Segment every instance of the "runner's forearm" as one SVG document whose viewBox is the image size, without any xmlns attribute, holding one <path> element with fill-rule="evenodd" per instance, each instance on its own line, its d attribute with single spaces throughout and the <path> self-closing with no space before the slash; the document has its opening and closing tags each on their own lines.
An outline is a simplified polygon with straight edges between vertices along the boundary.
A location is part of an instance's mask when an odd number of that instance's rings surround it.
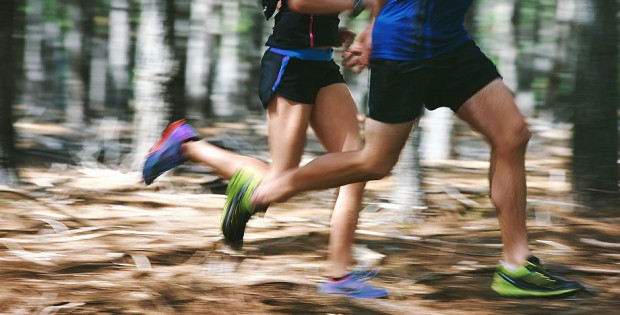
<svg viewBox="0 0 620 315">
<path fill-rule="evenodd" d="M 355 5 L 362 5 L 363 0 L 289 0 L 288 5 L 290 9 L 297 11 L 305 13 L 314 14 L 332 14 L 341 12 L 353 9 Z"/>
</svg>

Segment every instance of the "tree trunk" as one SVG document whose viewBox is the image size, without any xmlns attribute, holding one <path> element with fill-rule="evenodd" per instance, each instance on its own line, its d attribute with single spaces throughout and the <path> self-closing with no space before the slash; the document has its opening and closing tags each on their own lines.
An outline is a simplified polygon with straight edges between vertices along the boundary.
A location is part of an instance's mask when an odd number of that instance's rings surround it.
<svg viewBox="0 0 620 315">
<path fill-rule="evenodd" d="M 260 78 L 260 61 L 264 50 L 263 29 L 265 22 L 264 15 L 257 8 L 256 1 L 242 1 L 243 5 L 241 9 L 245 14 L 243 20 L 249 21 L 249 26 L 247 26 L 242 35 L 246 39 L 242 41 L 242 57 L 243 63 L 247 65 L 247 69 L 242 68 L 242 71 L 246 72 L 245 82 L 240 82 L 240 86 L 244 88 L 242 92 L 244 97 L 244 101 L 249 111 L 261 113 L 264 112 L 257 92 Z"/>
<path fill-rule="evenodd" d="M 617 199 L 618 183 L 618 127 L 617 122 L 618 100 L 618 39 L 617 20 L 618 6 L 617 1 L 577 0 L 575 10 L 575 35 L 577 63 L 576 74 L 576 87 L 574 100 L 573 177 L 574 188 L 582 201 L 592 206 L 609 203 L 608 197 Z"/>
<path fill-rule="evenodd" d="M 15 8 L 16 4 L 16 0 L 2 0 L 0 3 L 0 61 L 0 101 L 0 184 L 13 184 L 17 182 L 18 176 L 16 168 L 16 161 L 15 157 L 13 120 L 12 116 L 14 83 L 14 65 L 12 62 L 12 41 L 13 19 L 16 12 Z"/>
<path fill-rule="evenodd" d="M 81 31 L 81 41 L 80 39 L 81 50 L 79 64 L 80 70 L 80 76 L 82 84 L 82 117 L 85 122 L 89 122 L 92 117 L 92 113 L 90 107 L 90 92 L 91 73 L 92 43 L 92 39 L 94 35 L 94 18 L 97 1 L 84 0 L 80 0 L 79 4 L 81 11 L 81 21 L 79 19 Z"/>
<path fill-rule="evenodd" d="M 419 217 L 419 210 L 424 208 L 425 204 L 425 197 L 422 185 L 423 181 L 423 174 L 420 161 L 420 146 L 423 135 L 420 128 L 414 128 L 400 156 L 399 162 L 397 163 L 392 171 L 395 187 L 399 187 L 390 195 L 391 202 L 396 208 L 397 216 L 393 218 L 393 222 L 404 223 L 410 223 L 417 217 Z"/>
<path fill-rule="evenodd" d="M 64 110 L 66 93 L 65 92 L 64 76 L 68 63 L 64 49 L 63 36 L 63 29 L 61 21 L 63 12 L 61 10 L 64 6 L 63 1 L 45 1 L 43 4 L 43 29 L 42 54 L 43 58 L 44 74 L 43 89 L 37 93 L 43 92 L 43 103 L 45 110 L 40 119 L 54 122 L 58 122 L 64 120 Z"/>
<path fill-rule="evenodd" d="M 165 35 L 163 9 L 165 4 L 160 0 L 141 0 L 141 11 L 138 32 L 136 57 L 134 101 L 135 105 L 134 126 L 134 168 L 138 168 L 150 147 L 157 139 L 167 120 L 169 106 L 164 97 L 165 88 L 169 80 L 169 74 L 172 69 L 171 52 L 165 41 Z"/>
<path fill-rule="evenodd" d="M 67 99 L 67 103 L 65 107 L 65 122 L 69 125 L 75 128 L 82 128 L 84 124 L 84 97 L 85 91 L 83 78 L 81 74 L 81 68 L 83 57 L 83 51 L 82 46 L 84 35 L 82 27 L 74 27 L 67 30 L 64 43 L 68 55 L 69 65 L 69 69 L 65 84 L 68 92 Z M 84 17 L 83 7 L 76 2 L 71 2 L 66 4 L 66 9 L 68 17 L 73 21 L 82 21 Z"/>
<path fill-rule="evenodd" d="M 166 42 L 173 54 L 175 63 L 166 92 L 168 102 L 171 106 L 171 111 L 167 121 L 172 122 L 186 117 L 187 112 L 186 107 L 185 87 L 186 83 L 187 47 L 188 30 L 179 28 L 180 25 L 185 25 L 185 23 L 177 23 L 177 19 L 180 18 L 181 22 L 187 21 L 189 19 L 184 15 L 189 12 L 180 9 L 179 1 L 166 0 L 166 14 L 165 18 L 166 34 Z"/>
<path fill-rule="evenodd" d="M 89 40 L 90 48 L 88 89 L 88 102 L 89 118 L 96 119 L 105 116 L 107 107 L 106 100 L 107 73 L 108 59 L 108 29 L 97 25 L 101 23 L 93 23 L 92 35 Z M 99 12 L 108 12 L 110 3 L 109 1 L 98 0 L 93 2 L 98 5 L 97 9 L 92 13 L 95 20 L 103 18 Z M 90 3 L 83 5 L 88 6 L 91 2 L 87 0 L 81 0 Z M 85 21 L 85 26 L 88 27 L 88 21 Z"/>
<path fill-rule="evenodd" d="M 107 61 L 106 102 L 106 109 L 107 115 L 122 119 L 126 119 L 128 115 L 129 79 L 129 61 L 130 39 L 129 10 L 128 0 L 112 0 L 109 15 L 109 35 Z"/>
<path fill-rule="evenodd" d="M 247 110 L 242 97 L 239 86 L 248 82 L 243 82 L 247 75 L 243 70 L 240 56 L 241 38 L 239 31 L 241 14 L 239 1 L 221 1 L 222 29 L 220 51 L 220 57 L 217 63 L 217 70 L 215 84 L 212 94 L 213 102 L 213 113 L 218 119 L 227 120 L 233 120 L 245 116 Z"/>
<path fill-rule="evenodd" d="M 28 9 L 26 16 L 26 26 L 24 36 L 25 40 L 24 57 L 24 69 L 25 73 L 24 92 L 24 102 L 32 112 L 41 112 L 40 108 L 44 105 L 42 98 L 43 84 L 45 76 L 42 57 L 43 53 L 42 47 L 43 39 L 43 26 L 42 22 L 43 8 L 42 2 L 37 0 L 26 0 L 26 5 Z"/>
<path fill-rule="evenodd" d="M 12 51 L 12 59 L 15 65 L 13 78 L 15 82 L 15 89 L 13 93 L 13 103 L 22 105 L 24 104 L 25 90 L 24 84 L 25 80 L 25 41 L 26 17 L 22 10 L 18 9 L 25 7 L 27 0 L 15 0 L 16 9 L 18 13 L 13 17 L 12 32 L 13 39 L 12 41 L 14 49 Z"/>
</svg>

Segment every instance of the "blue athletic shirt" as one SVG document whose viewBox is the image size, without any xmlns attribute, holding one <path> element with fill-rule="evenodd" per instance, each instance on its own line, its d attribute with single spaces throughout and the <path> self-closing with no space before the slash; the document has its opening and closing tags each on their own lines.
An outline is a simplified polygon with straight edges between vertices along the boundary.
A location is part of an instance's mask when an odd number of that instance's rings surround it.
<svg viewBox="0 0 620 315">
<path fill-rule="evenodd" d="M 388 0 L 375 22 L 372 38 L 372 49 L 371 58 L 376 58 L 396 60 L 425 60 L 448 52 L 471 40 L 464 26 L 464 17 L 473 0 Z"/>
</svg>

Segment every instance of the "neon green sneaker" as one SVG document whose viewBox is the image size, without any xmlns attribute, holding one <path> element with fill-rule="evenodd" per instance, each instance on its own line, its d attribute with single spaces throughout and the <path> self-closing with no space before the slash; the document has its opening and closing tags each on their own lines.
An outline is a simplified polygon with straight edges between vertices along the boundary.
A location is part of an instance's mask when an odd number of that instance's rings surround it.
<svg viewBox="0 0 620 315">
<path fill-rule="evenodd" d="M 226 240 L 235 242 L 242 240 L 244 235 L 246 224 L 251 217 L 255 212 L 255 208 L 251 201 L 252 194 L 256 188 L 260 183 L 263 178 L 248 170 L 240 169 L 234 173 L 227 187 L 226 192 L 227 198 L 221 220 L 221 229 Z"/>
<path fill-rule="evenodd" d="M 497 268 L 493 278 L 492 289 L 500 295 L 510 297 L 556 297 L 570 295 L 584 288 L 578 281 L 569 281 L 552 275 L 543 269 L 541 261 L 536 256 L 530 256 L 520 268 L 514 271 L 507 268 L 501 264 Z"/>
</svg>

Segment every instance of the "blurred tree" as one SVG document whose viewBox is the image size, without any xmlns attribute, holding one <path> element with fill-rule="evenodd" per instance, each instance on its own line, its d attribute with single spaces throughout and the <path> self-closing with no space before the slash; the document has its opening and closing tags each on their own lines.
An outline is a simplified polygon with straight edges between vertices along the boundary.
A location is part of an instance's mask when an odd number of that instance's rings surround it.
<svg viewBox="0 0 620 315">
<path fill-rule="evenodd" d="M 246 12 L 241 11 L 242 1 L 219 1 L 219 10 L 215 11 L 221 15 L 221 35 L 219 45 L 219 57 L 217 61 L 217 69 L 215 75 L 214 87 L 210 92 L 212 96 L 212 108 L 215 118 L 222 120 L 235 120 L 244 116 L 247 112 L 247 108 L 241 87 L 248 84 L 248 63 L 243 61 L 242 54 L 242 42 L 248 38 L 243 35 L 247 34 L 248 26 L 243 18 Z"/>
<path fill-rule="evenodd" d="M 44 96 L 43 90 L 45 74 L 43 63 L 43 25 L 42 21 L 43 17 L 43 2 L 34 0 L 26 0 L 26 5 L 27 11 L 25 19 L 24 42 L 25 40 L 24 55 L 24 72 L 23 103 L 30 107 L 31 109 L 44 107 L 45 101 L 43 100 Z M 39 110 L 33 111 L 39 113 Z"/>
<path fill-rule="evenodd" d="M 513 27 L 513 38 L 515 43 L 516 59 L 514 64 L 516 75 L 516 80 L 514 90 L 520 107 L 528 117 L 530 114 L 527 109 L 532 110 L 535 104 L 535 98 L 533 90 L 533 84 L 536 77 L 547 70 L 538 68 L 536 63 L 547 56 L 541 56 L 545 51 L 542 47 L 540 32 L 543 7 L 540 1 L 524 0 L 517 0 L 514 4 L 513 14 L 511 19 Z"/>
<path fill-rule="evenodd" d="M 46 91 L 47 97 L 45 119 L 53 118 L 53 121 L 61 121 L 65 119 L 65 109 L 67 102 L 67 86 L 66 78 L 69 67 L 69 62 L 65 45 L 66 31 L 72 28 L 71 22 L 67 14 L 68 0 L 59 0 L 55 1 L 44 1 L 44 64 L 46 75 L 44 88 Z"/>
<path fill-rule="evenodd" d="M 130 79 L 129 70 L 130 62 L 130 40 L 129 5 L 128 0 L 111 0 L 108 15 L 108 39 L 106 92 L 105 96 L 106 112 L 108 116 L 116 117 L 122 119 L 127 119 L 129 114 L 128 101 L 130 89 L 129 87 Z"/>
<path fill-rule="evenodd" d="M 166 35 L 166 43 L 170 48 L 175 63 L 167 87 L 166 93 L 167 99 L 171 106 L 171 110 L 168 119 L 172 122 L 182 118 L 186 118 L 186 96 L 185 92 L 186 80 L 187 50 L 188 33 L 186 29 L 180 29 L 178 25 L 186 25 L 189 18 L 187 15 L 189 4 L 186 0 L 181 1 L 177 0 L 166 0 L 166 13 L 165 17 Z"/>
<path fill-rule="evenodd" d="M 14 138 L 13 118 L 12 116 L 14 84 L 14 69 L 12 61 L 12 51 L 13 47 L 12 43 L 13 19 L 16 13 L 16 0 L 2 0 L 0 3 L 0 61 L 0 101 L 0 183 L 9 185 L 17 182 L 18 176 L 16 166 Z"/>
<path fill-rule="evenodd" d="M 572 26 L 575 13 L 574 6 L 574 0 L 557 0 L 556 4 L 555 25 L 556 31 L 554 34 L 554 50 L 551 61 L 552 65 L 548 75 L 548 82 L 545 93 L 543 107 L 553 109 L 553 116 L 556 121 L 569 122 L 572 116 L 573 108 L 571 105 L 572 99 L 572 90 L 574 85 L 576 58 L 575 54 L 568 52 L 575 50 L 576 44 L 572 37 Z"/>
<path fill-rule="evenodd" d="M 89 121 L 91 117 L 90 102 L 90 98 L 91 66 L 90 66 L 92 54 L 92 39 L 94 34 L 95 26 L 94 22 L 95 10 L 97 6 L 97 1 L 83 0 L 79 0 L 79 7 L 81 12 L 80 17 L 79 24 L 81 31 L 81 36 L 80 45 L 81 49 L 78 60 L 80 77 L 82 84 L 82 116 L 85 121 Z"/>
<path fill-rule="evenodd" d="M 260 63 L 263 52 L 265 40 L 263 34 L 263 26 L 265 23 L 265 19 L 260 8 L 255 1 L 250 1 L 246 0 L 241 2 L 243 12 L 246 12 L 244 20 L 248 23 L 244 35 L 247 39 L 241 41 L 242 49 L 242 59 L 248 64 L 246 72 L 248 73 L 247 79 L 247 83 L 241 85 L 245 88 L 242 92 L 245 99 L 244 102 L 248 105 L 248 110 L 256 112 L 263 112 L 263 108 L 257 93 L 260 77 Z"/>
<path fill-rule="evenodd" d="M 618 1 L 584 0 L 575 0 L 574 39 L 576 46 L 576 74 L 574 95 L 573 176 L 574 188 L 584 202 L 590 205 L 609 204 L 608 197 L 617 198 L 618 186 L 618 74 Z"/>
<path fill-rule="evenodd" d="M 154 143 L 165 126 L 165 121 L 168 117 L 169 105 L 164 97 L 166 86 L 173 68 L 171 57 L 172 53 L 165 40 L 166 31 L 164 27 L 164 21 L 166 4 L 165 0 L 141 0 L 140 20 L 137 35 L 136 63 L 134 84 L 135 88 L 134 96 L 135 112 L 134 116 L 133 167 L 138 168 L 150 147 Z"/>
<path fill-rule="evenodd" d="M 81 73 L 84 56 L 84 51 L 83 46 L 85 42 L 85 36 L 84 29 L 81 25 L 86 13 L 83 6 L 77 1 L 72 1 L 65 4 L 67 17 L 71 21 L 71 25 L 65 32 L 64 44 L 69 62 L 69 68 L 66 76 L 67 102 L 65 106 L 65 122 L 74 127 L 79 128 L 83 127 L 85 120 L 84 110 L 85 106 L 84 103 L 85 99 L 84 96 L 86 91 L 84 78 Z"/>
<path fill-rule="evenodd" d="M 201 120 L 202 118 L 212 116 L 212 107 L 210 101 L 210 95 L 214 85 L 217 62 L 219 56 L 220 24 L 221 17 L 217 11 L 215 0 L 192 0 L 190 6 L 189 26 L 187 43 L 185 79 L 186 86 L 187 116 L 193 120 Z"/>
<path fill-rule="evenodd" d="M 12 54 L 12 59 L 14 62 L 14 74 L 13 78 L 15 82 L 15 89 L 13 95 L 13 104 L 24 104 L 24 98 L 25 62 L 24 58 L 26 18 L 25 19 L 26 5 L 26 0 L 15 0 L 17 13 L 13 18 L 12 26 L 13 47 Z M 18 115 L 15 112 L 16 120 Z"/>
</svg>

